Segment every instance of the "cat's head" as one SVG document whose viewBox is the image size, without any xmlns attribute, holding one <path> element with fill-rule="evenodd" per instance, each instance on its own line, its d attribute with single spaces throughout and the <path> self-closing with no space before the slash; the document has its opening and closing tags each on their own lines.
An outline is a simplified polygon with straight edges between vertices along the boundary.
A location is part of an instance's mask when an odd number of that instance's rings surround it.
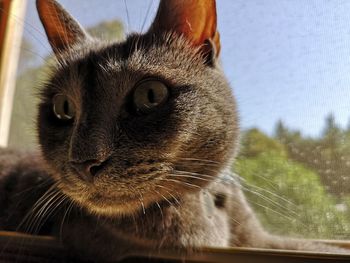
<svg viewBox="0 0 350 263">
<path fill-rule="evenodd" d="M 39 139 L 43 154 L 60 189 L 73 200 L 94 213 L 106 215 L 115 215 L 133 213 L 153 203 L 170 200 L 192 191 L 196 191 L 205 185 L 232 161 L 236 148 L 238 131 L 234 100 L 230 89 L 217 62 L 220 49 L 219 35 L 216 26 L 216 9 L 214 0 L 162 0 L 155 19 L 148 33 L 130 35 L 123 42 L 109 43 L 93 39 L 55 0 L 36 0 L 40 17 L 58 62 L 43 90 L 38 119 Z"/>
</svg>

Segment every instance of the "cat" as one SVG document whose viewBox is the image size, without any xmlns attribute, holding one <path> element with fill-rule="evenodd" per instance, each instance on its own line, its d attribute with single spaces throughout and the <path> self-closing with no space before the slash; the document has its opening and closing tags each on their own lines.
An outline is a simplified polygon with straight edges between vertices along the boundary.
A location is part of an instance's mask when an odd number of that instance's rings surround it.
<svg viewBox="0 0 350 263">
<path fill-rule="evenodd" d="M 239 124 L 235 98 L 219 64 L 220 36 L 217 30 L 216 4 L 214 0 L 161 0 L 154 22 L 145 34 L 130 34 L 123 42 L 108 43 L 92 38 L 56 0 L 36 0 L 40 18 L 56 58 L 49 80 L 43 85 L 37 121 L 38 136 L 41 149 L 39 153 L 28 153 L 2 149 L 0 157 L 0 229 L 56 235 L 71 254 L 79 258 L 110 261 L 118 259 L 134 251 L 158 251 L 163 248 L 190 252 L 204 246 L 224 247 L 239 246 L 335 252 L 348 252 L 339 248 L 311 241 L 278 237 L 267 233 L 261 225 L 244 197 L 237 177 L 229 172 L 239 147 Z"/>
</svg>

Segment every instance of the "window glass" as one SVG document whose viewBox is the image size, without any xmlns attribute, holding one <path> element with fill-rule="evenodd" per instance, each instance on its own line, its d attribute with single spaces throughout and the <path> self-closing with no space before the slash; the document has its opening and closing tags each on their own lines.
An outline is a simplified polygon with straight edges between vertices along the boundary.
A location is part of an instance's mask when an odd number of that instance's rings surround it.
<svg viewBox="0 0 350 263">
<path fill-rule="evenodd" d="M 237 0 L 233 1 L 217 1 L 219 25 L 222 49 L 221 62 L 237 100 L 242 128 L 242 141 L 241 150 L 233 167 L 233 171 L 241 176 L 244 190 L 266 228 L 274 233 L 302 237 L 332 239 L 350 239 L 350 51 L 350 1 L 305 0 L 264 0 Z M 35 130 L 35 121 L 38 87 L 47 77 L 47 67 L 51 51 L 38 18 L 34 0 L 29 0 L 26 19 L 17 23 L 24 23 L 25 28 L 17 77 L 16 92 L 11 126 L 10 147 L 36 149 L 37 145 Z M 135 0 L 131 1 L 99 0 L 59 0 L 61 4 L 93 35 L 109 39 L 122 39 L 128 31 L 146 31 L 158 5 L 158 1 Z"/>
</svg>

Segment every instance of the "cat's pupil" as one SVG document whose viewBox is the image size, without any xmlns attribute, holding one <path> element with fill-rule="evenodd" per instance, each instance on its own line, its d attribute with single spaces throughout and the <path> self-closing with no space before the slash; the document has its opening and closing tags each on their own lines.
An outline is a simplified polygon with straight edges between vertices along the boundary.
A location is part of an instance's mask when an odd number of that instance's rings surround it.
<svg viewBox="0 0 350 263">
<path fill-rule="evenodd" d="M 156 103 L 155 99 L 155 95 L 153 89 L 149 89 L 148 92 L 147 96 L 149 101 L 151 104 Z"/>
<path fill-rule="evenodd" d="M 75 110 L 74 106 L 70 100 L 69 101 L 68 97 L 62 94 L 58 94 L 54 96 L 52 101 L 53 103 L 53 111 L 57 118 L 61 120 L 68 120 L 73 118 L 75 114 Z"/>
<path fill-rule="evenodd" d="M 65 100 L 64 103 L 63 107 L 64 111 L 64 113 L 67 117 L 69 114 L 69 104 L 67 100 Z"/>
</svg>

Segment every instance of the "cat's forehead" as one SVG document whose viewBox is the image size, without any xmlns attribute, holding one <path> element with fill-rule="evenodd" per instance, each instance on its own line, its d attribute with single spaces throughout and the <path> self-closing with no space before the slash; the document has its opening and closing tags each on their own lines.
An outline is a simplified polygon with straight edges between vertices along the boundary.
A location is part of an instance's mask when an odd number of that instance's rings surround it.
<svg viewBox="0 0 350 263">
<path fill-rule="evenodd" d="M 74 78 L 79 76 L 93 73 L 103 81 L 107 81 L 119 74 L 122 74 L 126 81 L 130 78 L 157 77 L 163 78 L 181 85 L 188 84 L 188 81 L 202 80 L 204 75 L 208 76 L 207 72 L 209 69 L 204 64 L 200 56 L 191 49 L 185 39 L 179 38 L 171 38 L 171 35 L 155 39 L 149 36 L 137 35 L 131 35 L 123 42 L 107 44 L 102 42 L 97 42 L 79 47 L 72 53 L 66 54 L 63 70 Z"/>
</svg>

